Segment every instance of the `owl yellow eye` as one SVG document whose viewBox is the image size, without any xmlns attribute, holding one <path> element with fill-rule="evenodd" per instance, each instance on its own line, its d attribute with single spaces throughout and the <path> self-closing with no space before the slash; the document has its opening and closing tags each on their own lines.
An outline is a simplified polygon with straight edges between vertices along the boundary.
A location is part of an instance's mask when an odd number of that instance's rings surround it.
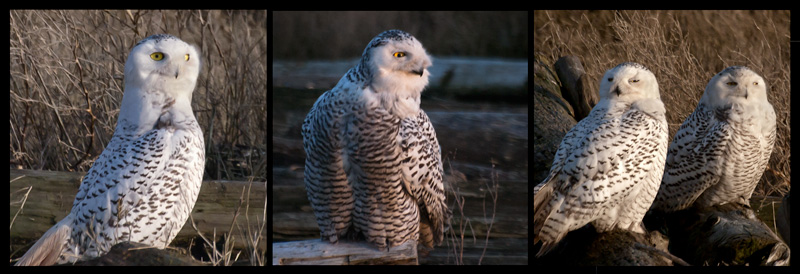
<svg viewBox="0 0 800 274">
<path fill-rule="evenodd" d="M 153 53 L 149 56 L 154 60 L 159 61 L 163 59 L 164 58 L 164 54 L 160 52 L 156 52 L 154 53 Z"/>
<path fill-rule="evenodd" d="M 726 84 L 730 86 L 736 86 L 737 84 L 737 82 L 727 82 Z"/>
<path fill-rule="evenodd" d="M 185 59 L 187 62 L 190 58 L 190 55 L 188 54 L 185 55 Z"/>
<path fill-rule="evenodd" d="M 758 85 L 758 82 L 753 82 L 753 85 Z"/>
<path fill-rule="evenodd" d="M 636 83 L 640 81 L 639 79 L 635 79 L 631 80 L 631 82 Z"/>
<path fill-rule="evenodd" d="M 406 53 L 404 52 L 395 52 L 393 55 L 393 56 L 398 58 L 403 57 L 405 57 Z"/>
</svg>

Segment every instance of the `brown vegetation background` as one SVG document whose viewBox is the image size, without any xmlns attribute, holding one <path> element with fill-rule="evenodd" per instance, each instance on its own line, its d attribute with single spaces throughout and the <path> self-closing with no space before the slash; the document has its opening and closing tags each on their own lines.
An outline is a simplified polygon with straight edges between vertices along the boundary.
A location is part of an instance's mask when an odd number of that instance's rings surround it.
<svg viewBox="0 0 800 274">
<path fill-rule="evenodd" d="M 202 67 L 191 105 L 204 132 L 207 150 L 206 179 L 245 179 L 266 180 L 267 84 L 267 11 L 137 11 L 133 10 L 85 11 L 11 10 L 10 15 L 10 156 L 11 168 L 75 171 L 86 171 L 111 138 L 115 127 L 123 92 L 123 69 L 128 53 L 137 42 L 151 34 L 168 33 L 198 47 L 202 55 Z"/>
<path fill-rule="evenodd" d="M 789 11 L 534 11 L 534 46 L 535 56 L 541 54 L 553 62 L 563 55 L 575 55 L 581 59 L 591 84 L 588 90 L 598 90 L 598 80 L 607 69 L 626 61 L 638 62 L 652 70 L 658 79 L 662 99 L 665 104 L 671 137 L 696 106 L 708 82 L 712 76 L 728 66 L 739 65 L 748 66 L 764 78 L 768 86 L 768 99 L 775 109 L 777 116 L 778 136 L 769 165 L 753 195 L 782 195 L 788 191 L 790 180 L 790 58 Z"/>
</svg>

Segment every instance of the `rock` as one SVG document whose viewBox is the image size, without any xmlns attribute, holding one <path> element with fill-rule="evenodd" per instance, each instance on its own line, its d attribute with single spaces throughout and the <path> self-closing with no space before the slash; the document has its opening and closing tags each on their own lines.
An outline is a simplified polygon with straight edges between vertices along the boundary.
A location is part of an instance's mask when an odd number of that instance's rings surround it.
<svg viewBox="0 0 800 274">
<path fill-rule="evenodd" d="M 574 110 L 574 117 L 576 121 L 579 121 L 588 115 L 599 100 L 599 96 L 597 92 L 589 89 L 588 79 L 579 58 L 575 56 L 565 56 L 560 58 L 554 65 L 556 73 L 561 83 L 561 94 L 571 105 Z"/>
</svg>

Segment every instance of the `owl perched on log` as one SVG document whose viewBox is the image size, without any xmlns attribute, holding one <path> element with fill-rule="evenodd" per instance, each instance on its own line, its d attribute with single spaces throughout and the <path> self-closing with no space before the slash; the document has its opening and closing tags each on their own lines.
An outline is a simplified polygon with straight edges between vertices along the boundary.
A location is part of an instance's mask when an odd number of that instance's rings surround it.
<svg viewBox="0 0 800 274">
<path fill-rule="evenodd" d="M 128 56 L 124 69 L 124 92 L 117 124 L 112 138 L 83 179 L 69 214 L 44 234 L 18 261 L 16 265 L 47 265 L 69 263 L 103 255 L 116 243 L 127 241 L 141 243 L 163 249 L 173 240 L 187 220 L 197 198 L 202 181 L 205 163 L 203 134 L 191 108 L 191 99 L 200 68 L 200 55 L 196 48 L 171 35 L 158 34 L 148 37 L 136 44 Z"/>
<path fill-rule="evenodd" d="M 671 212 L 694 206 L 706 207 L 728 203 L 738 203 L 749 207 L 749 200 L 767 165 L 774 146 L 776 135 L 776 115 L 772 105 L 768 102 L 766 84 L 763 78 L 747 67 L 739 66 L 731 66 L 721 71 L 710 80 L 694 112 L 684 121 L 670 145 L 662 183 L 652 209 L 659 212 Z"/>
<path fill-rule="evenodd" d="M 668 135 L 665 107 L 661 100 L 657 82 L 653 73 L 641 64 L 626 62 L 608 70 L 600 81 L 600 100 L 593 108 L 587 117 L 578 122 L 564 137 L 556 153 L 548 177 L 534 188 L 534 243 L 543 242 L 537 257 L 544 255 L 555 247 L 567 233 L 591 223 L 599 233 L 618 228 L 643 233 L 642 219 L 654 199 L 661 180 L 668 143 Z"/>
<path fill-rule="evenodd" d="M 411 239 L 429 248 L 442 242 L 446 223 L 450 215 L 446 205 L 442 176 L 443 171 L 438 141 L 433 127 L 427 115 L 420 107 L 420 94 L 428 83 L 430 58 L 418 40 L 406 32 L 390 29 L 372 39 L 363 52 L 360 62 L 346 73 L 334 88 L 321 95 L 309 112 L 302 126 L 303 143 L 306 154 L 304 177 L 308 198 L 311 203 L 323 239 L 334 243 L 343 238 L 361 238 L 381 248 L 397 246 Z"/>
</svg>

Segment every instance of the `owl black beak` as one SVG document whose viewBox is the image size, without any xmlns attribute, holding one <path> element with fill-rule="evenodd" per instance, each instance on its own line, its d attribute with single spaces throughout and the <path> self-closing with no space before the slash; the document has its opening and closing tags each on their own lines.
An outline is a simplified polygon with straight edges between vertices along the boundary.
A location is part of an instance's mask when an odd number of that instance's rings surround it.
<svg viewBox="0 0 800 274">
<path fill-rule="evenodd" d="M 412 73 L 419 75 L 421 77 L 423 76 L 424 72 L 424 67 L 423 69 L 415 70 L 412 71 Z"/>
<path fill-rule="evenodd" d="M 617 94 L 617 96 L 620 96 L 621 92 L 619 88 L 619 86 L 616 86 L 614 90 L 612 92 Z"/>
</svg>

